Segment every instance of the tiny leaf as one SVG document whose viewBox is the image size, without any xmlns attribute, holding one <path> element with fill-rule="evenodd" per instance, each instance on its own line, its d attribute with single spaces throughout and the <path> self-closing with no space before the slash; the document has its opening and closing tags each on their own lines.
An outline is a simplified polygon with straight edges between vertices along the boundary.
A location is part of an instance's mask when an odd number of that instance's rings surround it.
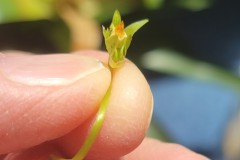
<svg viewBox="0 0 240 160">
<path fill-rule="evenodd" d="M 119 24 L 120 24 L 121 20 L 121 18 L 120 14 L 118 10 L 115 10 L 112 21 L 112 23 L 115 27 L 116 26 Z"/>
<path fill-rule="evenodd" d="M 136 31 L 138 30 L 150 20 L 146 19 L 143 19 L 145 20 L 141 20 L 133 23 L 125 28 L 125 31 L 128 36 L 133 36 Z"/>
</svg>

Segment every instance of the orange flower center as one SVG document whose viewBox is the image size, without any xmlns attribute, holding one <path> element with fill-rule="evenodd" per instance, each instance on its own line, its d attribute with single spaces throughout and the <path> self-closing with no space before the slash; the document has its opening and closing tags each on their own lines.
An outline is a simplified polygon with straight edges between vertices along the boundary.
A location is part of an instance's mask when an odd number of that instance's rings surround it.
<svg viewBox="0 0 240 160">
<path fill-rule="evenodd" d="M 126 33 L 124 31 L 124 24 L 123 20 L 120 24 L 115 27 L 115 33 L 118 37 L 120 39 L 124 39 L 122 38 L 126 37 Z"/>
</svg>

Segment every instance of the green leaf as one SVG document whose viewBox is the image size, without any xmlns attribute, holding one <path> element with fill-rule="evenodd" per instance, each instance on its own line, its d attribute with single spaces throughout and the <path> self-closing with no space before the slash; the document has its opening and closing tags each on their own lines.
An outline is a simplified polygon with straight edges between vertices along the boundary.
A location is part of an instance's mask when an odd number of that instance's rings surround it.
<svg viewBox="0 0 240 160">
<path fill-rule="evenodd" d="M 53 0 L 0 0 L 0 23 L 6 23 L 20 21 L 29 21 L 43 19 L 48 19 L 52 17 L 54 12 L 53 5 Z"/>
<path fill-rule="evenodd" d="M 119 24 L 120 24 L 121 20 L 121 18 L 120 14 L 118 10 L 115 10 L 112 21 L 112 23 L 115 27 L 116 26 Z"/>
<path fill-rule="evenodd" d="M 200 11 L 208 8 L 213 4 L 213 0 L 175 0 L 175 4 L 180 7 L 190 10 L 195 11 Z"/>
<path fill-rule="evenodd" d="M 110 36 L 110 32 L 107 28 L 106 30 L 104 26 L 102 26 L 103 34 L 104 38 L 106 39 Z"/>
<path fill-rule="evenodd" d="M 164 49 L 157 49 L 146 53 L 142 58 L 142 64 L 145 68 L 156 72 L 163 73 L 172 74 L 174 75 L 187 77 L 196 79 L 203 80 L 220 84 L 227 86 L 238 91 L 240 91 L 240 78 L 229 71 L 205 62 L 192 59 L 189 58 L 184 56 L 179 53 L 176 53 L 175 51 Z"/>
<path fill-rule="evenodd" d="M 152 120 L 148 129 L 147 133 L 147 137 L 149 137 L 153 138 L 158 139 L 165 142 L 171 142 L 170 137 L 169 138 L 167 134 L 161 127 L 160 125 L 160 127 L 156 124 L 154 120 Z"/>
<path fill-rule="evenodd" d="M 144 6 L 148 9 L 154 10 L 158 9 L 164 4 L 165 0 L 143 0 L 143 2 Z"/>
<path fill-rule="evenodd" d="M 133 36 L 137 30 L 138 30 L 150 20 L 146 19 L 143 19 L 145 20 L 141 20 L 133 23 L 125 28 L 125 31 L 128 36 Z"/>
</svg>

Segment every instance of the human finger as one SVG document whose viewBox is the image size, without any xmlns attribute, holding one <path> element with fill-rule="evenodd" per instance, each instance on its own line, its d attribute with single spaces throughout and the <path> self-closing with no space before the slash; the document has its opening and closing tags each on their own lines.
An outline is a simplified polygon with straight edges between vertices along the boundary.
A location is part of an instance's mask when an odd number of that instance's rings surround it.
<svg viewBox="0 0 240 160">
<path fill-rule="evenodd" d="M 127 61 L 122 68 L 115 72 L 112 87 L 112 92 L 105 121 L 101 132 L 86 159 L 102 159 L 106 160 L 109 159 L 114 160 L 130 152 L 139 145 L 144 137 L 151 118 L 152 108 L 152 95 L 149 87 L 144 77 L 134 64 L 128 61 Z M 87 135 L 94 117 L 94 115 L 90 118 L 87 121 L 72 132 L 56 140 L 52 141 L 57 147 L 63 157 L 71 158 L 81 146 Z M 91 51 L 82 53 L 87 55 L 92 56 L 105 62 L 107 58 L 107 55 L 99 52 Z M 16 159 L 22 156 L 28 157 L 35 156 L 31 154 L 38 153 L 39 147 L 36 148 L 17 153 Z M 48 148 L 44 152 L 41 150 L 41 154 L 45 155 L 49 153 Z"/>
<path fill-rule="evenodd" d="M 209 159 L 201 155 L 191 151 L 188 149 L 182 146 L 177 144 L 160 142 L 160 141 L 154 139 L 146 138 L 141 144 L 141 145 L 134 150 L 134 151 L 127 155 L 122 158 L 124 160 L 157 160 L 161 159 L 168 160 L 209 160 Z"/>
<path fill-rule="evenodd" d="M 5 53 L 0 53 L 0 100 L 0 127 L 0 155 L 11 152 L 28 148 L 59 137 L 66 134 L 78 126 L 97 110 L 98 106 L 108 87 L 111 79 L 109 71 L 98 59 L 81 55 L 65 54 L 41 55 L 37 55 L 25 54 L 11 51 L 9 54 Z"/>
</svg>

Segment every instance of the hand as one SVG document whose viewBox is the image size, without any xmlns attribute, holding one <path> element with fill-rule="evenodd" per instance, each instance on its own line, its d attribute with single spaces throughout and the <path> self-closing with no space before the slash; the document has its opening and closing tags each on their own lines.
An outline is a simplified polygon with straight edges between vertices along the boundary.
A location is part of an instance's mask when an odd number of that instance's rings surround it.
<svg viewBox="0 0 240 160">
<path fill-rule="evenodd" d="M 86 51 L 72 54 L 34 55 L 18 52 L 8 52 L 0 55 L 0 127 L 0 159 L 9 160 L 48 160 L 50 154 L 56 154 L 70 159 L 78 150 L 81 146 L 86 136 L 101 101 L 111 81 L 111 74 L 107 67 L 107 54 L 95 51 Z M 86 159 L 105 160 L 144 160 L 148 159 L 155 160 L 207 160 L 202 156 L 194 153 L 178 145 L 172 144 L 167 144 L 151 139 L 145 139 L 141 145 L 135 150 L 134 150 L 143 140 L 150 121 L 152 109 L 152 97 L 150 89 L 146 81 L 141 73 L 133 63 L 127 61 L 126 64 L 114 73 L 112 92 L 106 117 L 102 130 Z"/>
</svg>

